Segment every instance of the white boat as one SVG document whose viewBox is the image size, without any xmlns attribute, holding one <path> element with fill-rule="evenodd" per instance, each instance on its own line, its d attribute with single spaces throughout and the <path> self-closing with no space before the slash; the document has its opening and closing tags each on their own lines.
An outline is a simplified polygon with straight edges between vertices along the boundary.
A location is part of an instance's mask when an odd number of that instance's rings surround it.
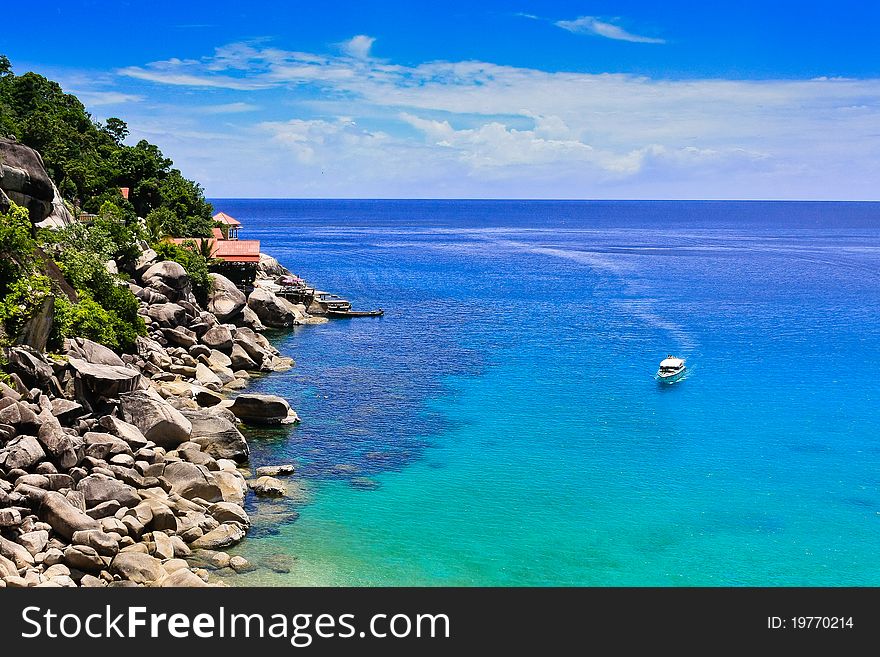
<svg viewBox="0 0 880 657">
<path fill-rule="evenodd" d="M 686 368 L 684 360 L 668 354 L 665 359 L 660 362 L 659 368 L 656 377 L 661 381 L 669 383 L 675 382 L 681 379 L 685 372 Z"/>
</svg>

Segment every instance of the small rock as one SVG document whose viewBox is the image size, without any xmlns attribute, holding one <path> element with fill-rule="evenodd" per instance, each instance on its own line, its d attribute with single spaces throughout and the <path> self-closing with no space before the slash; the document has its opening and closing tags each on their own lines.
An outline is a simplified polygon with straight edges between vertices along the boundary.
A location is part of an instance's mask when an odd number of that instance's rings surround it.
<svg viewBox="0 0 880 657">
<path fill-rule="evenodd" d="M 257 496 L 284 496 L 286 493 L 286 487 L 284 483 L 274 477 L 266 476 L 262 476 L 247 483 L 250 488 Z"/>
</svg>

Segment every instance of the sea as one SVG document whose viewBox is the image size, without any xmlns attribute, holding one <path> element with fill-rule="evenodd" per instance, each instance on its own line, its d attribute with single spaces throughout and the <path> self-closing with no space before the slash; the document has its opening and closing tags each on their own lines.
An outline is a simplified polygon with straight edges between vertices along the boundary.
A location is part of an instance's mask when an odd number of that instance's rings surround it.
<svg viewBox="0 0 880 657">
<path fill-rule="evenodd" d="M 255 379 L 248 391 L 283 395 L 302 418 L 300 425 L 248 430 L 252 465 L 291 463 L 297 466 L 284 499 L 248 503 L 254 528 L 233 553 L 245 556 L 256 570 L 226 578 L 231 585 L 314 586 L 878 586 L 880 578 L 880 204 L 837 202 L 314 200 L 211 199 L 215 207 L 242 221 L 241 239 L 261 239 L 262 249 L 319 289 L 345 296 L 358 310 L 384 309 L 380 318 L 338 319 L 267 335 L 297 366 Z M 660 360 L 670 354 L 687 360 L 687 376 L 672 385 L 654 379 Z"/>
</svg>

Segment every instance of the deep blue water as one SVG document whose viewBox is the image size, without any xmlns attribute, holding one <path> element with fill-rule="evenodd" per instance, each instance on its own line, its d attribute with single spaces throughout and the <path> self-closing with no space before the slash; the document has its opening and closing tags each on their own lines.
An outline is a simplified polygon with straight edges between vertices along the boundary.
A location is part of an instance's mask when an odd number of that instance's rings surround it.
<svg viewBox="0 0 880 657">
<path fill-rule="evenodd" d="M 303 418 L 301 426 L 251 434 L 254 464 L 291 461 L 299 465 L 290 502 L 254 506 L 255 529 L 238 550 L 260 565 L 285 561 L 288 574 L 262 568 L 238 580 L 242 583 L 392 585 L 880 585 L 876 559 L 880 531 L 880 203 L 214 200 L 214 206 L 243 221 L 242 237 L 262 240 L 264 250 L 320 288 L 347 296 L 360 309 L 385 308 L 381 319 L 338 320 L 273 336 L 279 349 L 297 359 L 296 369 L 257 380 L 252 389 L 284 395 Z M 690 374 L 676 385 L 658 385 L 652 375 L 667 352 L 687 358 Z"/>
</svg>

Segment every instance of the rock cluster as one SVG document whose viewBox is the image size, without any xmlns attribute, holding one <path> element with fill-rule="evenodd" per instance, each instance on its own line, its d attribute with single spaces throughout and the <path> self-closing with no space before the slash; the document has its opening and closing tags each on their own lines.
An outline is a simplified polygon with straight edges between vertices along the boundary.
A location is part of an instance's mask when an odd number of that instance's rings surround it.
<svg viewBox="0 0 880 657">
<path fill-rule="evenodd" d="M 65 342 L 65 356 L 49 358 L 25 345 L 6 349 L 6 382 L 0 382 L 0 587 L 53 586 L 203 586 L 208 580 L 208 569 L 229 567 L 240 572 L 251 568 L 244 559 L 217 552 L 240 542 L 251 524 L 244 506 L 247 494 L 284 495 L 284 485 L 268 474 L 288 474 L 290 466 L 266 469 L 249 485 L 250 471 L 241 471 L 250 451 L 237 423 L 289 422 L 298 419 L 285 400 L 274 396 L 245 394 L 226 400 L 227 394 L 244 386 L 252 373 L 281 370 L 292 366 L 245 317 L 247 299 L 228 281 L 218 276 L 206 311 L 194 299 L 187 274 L 176 263 L 150 262 L 147 253 L 138 267 L 138 283 L 128 283 L 140 302 L 150 336 L 138 338 L 136 353 L 121 355 L 81 337 Z"/>
</svg>

